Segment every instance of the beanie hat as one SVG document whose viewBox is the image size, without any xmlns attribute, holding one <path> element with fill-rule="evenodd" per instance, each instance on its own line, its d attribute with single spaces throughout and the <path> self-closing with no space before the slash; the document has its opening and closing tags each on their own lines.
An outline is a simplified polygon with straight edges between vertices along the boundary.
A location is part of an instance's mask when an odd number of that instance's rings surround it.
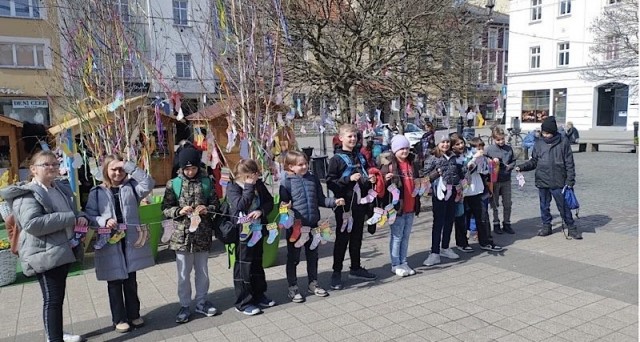
<svg viewBox="0 0 640 342">
<path fill-rule="evenodd" d="M 555 135 L 558 131 L 556 120 L 554 116 L 550 116 L 545 119 L 544 120 L 541 125 L 541 130 L 544 132 L 550 133 Z"/>
<path fill-rule="evenodd" d="M 436 145 L 443 141 L 451 140 L 450 139 L 450 137 L 448 131 L 436 131 L 434 134 L 434 142 Z"/>
<path fill-rule="evenodd" d="M 186 148 L 181 150 L 178 156 L 179 163 L 179 167 L 182 169 L 192 166 L 200 166 L 200 158 L 201 160 L 200 152 L 193 148 Z"/>
<path fill-rule="evenodd" d="M 393 153 L 395 153 L 400 150 L 404 148 L 409 148 L 410 144 L 407 138 L 403 135 L 397 135 L 392 138 L 391 143 L 391 149 Z"/>
</svg>

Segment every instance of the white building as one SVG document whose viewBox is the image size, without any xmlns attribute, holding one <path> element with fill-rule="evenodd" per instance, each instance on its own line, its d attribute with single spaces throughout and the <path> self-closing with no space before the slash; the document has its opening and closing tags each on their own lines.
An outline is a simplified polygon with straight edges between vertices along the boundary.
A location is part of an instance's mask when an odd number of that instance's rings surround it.
<svg viewBox="0 0 640 342">
<path fill-rule="evenodd" d="M 593 82 L 580 78 L 580 72 L 585 70 L 590 57 L 589 50 L 594 38 L 589 29 L 594 19 L 598 17 L 606 6 L 619 6 L 620 0 L 512 0 L 510 4 L 510 23 L 509 64 L 507 98 L 507 126 L 511 126 L 513 118 L 520 118 L 524 132 L 539 126 L 542 119 L 548 115 L 555 115 L 559 125 L 572 121 L 577 128 L 584 130 L 593 129 L 626 130 L 633 129 L 633 122 L 638 120 L 638 91 L 633 87 L 629 87 L 630 81 L 612 79 Z"/>
</svg>

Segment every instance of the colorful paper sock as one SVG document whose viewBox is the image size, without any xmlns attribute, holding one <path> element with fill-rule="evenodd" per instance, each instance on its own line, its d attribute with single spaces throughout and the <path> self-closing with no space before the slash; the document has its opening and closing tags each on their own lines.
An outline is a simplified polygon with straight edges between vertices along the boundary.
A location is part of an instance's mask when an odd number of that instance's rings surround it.
<svg viewBox="0 0 640 342">
<path fill-rule="evenodd" d="M 134 248 L 140 248 L 144 246 L 148 240 L 149 236 L 148 226 L 145 224 L 141 224 L 136 228 L 138 233 L 138 238 L 134 244 Z"/>
<path fill-rule="evenodd" d="M 522 187 L 525 185 L 525 179 L 522 173 L 518 172 L 516 176 L 517 181 L 519 186 Z"/>
<path fill-rule="evenodd" d="M 288 223 L 289 217 L 289 211 L 286 205 L 283 205 L 281 202 L 279 209 L 279 218 L 278 225 L 281 229 L 286 228 L 288 229 L 291 226 L 287 227 L 286 226 L 287 221 Z"/>
<path fill-rule="evenodd" d="M 269 244 L 272 244 L 275 240 L 278 235 L 278 227 L 276 223 L 270 223 L 267 225 L 267 229 L 269 233 L 267 240 L 268 245 Z"/>
<path fill-rule="evenodd" d="M 198 227 L 201 222 L 201 217 L 197 214 L 191 214 L 190 218 L 190 222 L 189 229 L 188 227 L 189 232 L 195 232 L 198 228 Z"/>
<path fill-rule="evenodd" d="M 85 236 L 88 231 L 88 226 L 84 225 L 76 225 L 74 228 L 74 235 L 70 241 L 70 244 L 72 248 L 74 248 L 80 244 L 84 239 Z"/>
<path fill-rule="evenodd" d="M 444 199 L 446 201 L 450 198 L 452 194 L 452 190 L 453 188 L 451 184 L 447 184 L 446 187 L 446 191 Z"/>
<path fill-rule="evenodd" d="M 344 214 L 343 212 L 342 219 L 341 232 L 345 232 L 349 224 L 349 221 L 353 219 L 352 218 L 351 213 L 345 212 Z"/>
<path fill-rule="evenodd" d="M 309 239 L 311 228 L 307 226 L 303 226 L 300 231 L 301 231 L 300 237 L 294 245 L 297 248 L 301 248 Z"/>
<path fill-rule="evenodd" d="M 372 203 L 376 197 L 377 196 L 377 192 L 374 190 L 370 189 L 368 192 L 367 196 L 361 199 L 359 203 L 361 204 L 365 204 Z"/>
<path fill-rule="evenodd" d="M 366 224 L 370 225 L 375 224 L 377 224 L 385 213 L 384 209 L 376 207 L 373 212 L 373 216 L 366 221 Z"/>
<path fill-rule="evenodd" d="M 354 195 L 354 199 L 356 203 L 360 203 L 362 195 L 361 193 L 361 189 L 358 183 L 357 182 L 354 186 L 353 191 Z"/>
<path fill-rule="evenodd" d="M 391 203 L 385 207 L 385 210 L 387 214 L 387 218 L 388 218 L 387 222 L 391 225 L 395 222 L 397 214 L 397 212 Z"/>
<path fill-rule="evenodd" d="M 95 244 L 94 245 L 94 249 L 98 250 L 104 247 L 107 243 L 109 239 L 111 231 L 111 229 L 107 228 L 99 228 L 98 231 L 98 237 Z"/>
<path fill-rule="evenodd" d="M 292 234 L 291 235 L 289 239 L 289 242 L 295 242 L 300 238 L 302 225 L 301 222 L 301 220 L 295 220 L 293 226 Z"/>
<path fill-rule="evenodd" d="M 249 146 L 249 142 L 247 138 L 244 138 L 240 140 L 240 157 L 244 160 L 249 159 L 250 157 Z"/>
<path fill-rule="evenodd" d="M 243 216 L 238 218 L 238 224 L 242 225 L 242 228 L 240 233 L 239 236 L 240 241 L 245 241 L 249 236 L 251 232 L 250 225 L 251 220 L 246 216 Z"/>
<path fill-rule="evenodd" d="M 115 233 L 112 234 L 108 241 L 109 244 L 115 244 L 117 243 L 126 236 L 126 230 L 127 228 L 126 224 L 119 224 L 117 229 Z"/>
<path fill-rule="evenodd" d="M 391 184 L 387 189 L 392 195 L 392 202 L 394 205 L 398 203 L 400 196 L 400 191 L 395 184 Z"/>
<path fill-rule="evenodd" d="M 414 182 L 414 188 L 411 196 L 414 197 L 418 196 L 419 195 L 421 180 L 419 179 L 415 179 Z"/>
<path fill-rule="evenodd" d="M 378 228 L 382 228 L 386 223 L 388 219 L 387 216 L 386 212 L 384 212 L 379 221 L 376 223 L 376 227 Z"/>
<path fill-rule="evenodd" d="M 430 188 L 430 183 L 428 179 L 423 179 L 422 183 L 421 184 L 419 192 L 419 196 L 423 196 L 426 192 L 427 193 Z"/>
<path fill-rule="evenodd" d="M 320 224 L 319 228 L 321 235 L 321 244 L 325 244 L 330 241 L 334 241 L 334 236 L 329 224 L 326 220 L 324 222 Z"/>
<path fill-rule="evenodd" d="M 251 236 L 251 238 L 247 244 L 248 247 L 252 247 L 258 243 L 262 237 L 262 226 L 260 222 L 258 221 L 254 221 L 254 222 L 250 224 Z"/>
<path fill-rule="evenodd" d="M 171 219 L 166 219 L 168 220 L 163 220 L 161 223 L 163 230 L 163 234 L 160 240 L 164 243 L 168 243 L 169 242 L 174 231 L 175 231 L 176 225 L 175 221 Z"/>
<path fill-rule="evenodd" d="M 313 238 L 312 242 L 310 246 L 310 250 L 313 250 L 317 248 L 322 239 L 321 237 L 321 233 L 319 228 L 315 228 L 313 231 Z"/>
</svg>

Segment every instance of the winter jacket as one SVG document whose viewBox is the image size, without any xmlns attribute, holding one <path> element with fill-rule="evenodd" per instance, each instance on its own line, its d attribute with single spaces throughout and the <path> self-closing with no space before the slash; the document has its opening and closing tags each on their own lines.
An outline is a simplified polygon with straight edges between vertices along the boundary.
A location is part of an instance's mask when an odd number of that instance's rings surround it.
<svg viewBox="0 0 640 342">
<path fill-rule="evenodd" d="M 258 180 L 255 184 L 244 184 L 244 188 L 234 182 L 228 183 L 226 197 L 229 204 L 230 214 L 233 217 L 239 217 L 241 212 L 245 215 L 249 214 L 251 206 L 257 197 L 259 204 L 258 210 L 262 211 L 261 224 L 265 225 L 269 222 L 267 217 L 273 209 L 274 205 L 274 199 L 262 181 Z M 262 232 L 264 237 L 268 233 L 266 226 L 263 226 Z"/>
<path fill-rule="evenodd" d="M 438 156 L 434 154 L 428 156 L 424 163 L 423 171 L 423 175 L 429 178 L 434 188 L 436 184 L 435 180 L 441 176 L 447 184 L 458 185 L 461 179 L 458 168 L 456 164 L 456 157 L 450 154 Z M 440 168 L 441 173 L 437 172 Z"/>
<path fill-rule="evenodd" d="M 359 152 L 351 152 L 342 150 L 338 150 L 329 161 L 327 176 L 326 181 L 328 189 L 332 191 L 335 198 L 344 198 L 346 203 L 345 207 L 348 212 L 351 207 L 359 206 L 356 203 L 351 204 L 353 196 L 353 189 L 356 183 L 357 182 L 349 180 L 351 175 L 343 177 L 343 173 L 347 169 L 347 165 L 339 154 L 346 155 L 351 161 L 354 166 L 353 170 L 351 174 L 361 172 L 359 156 L 358 158 Z M 358 182 L 362 193 L 365 195 L 372 186 L 368 179 L 363 175 Z"/>
<path fill-rule="evenodd" d="M 573 156 L 570 144 L 567 138 L 560 134 L 557 134 L 552 138 L 550 143 L 545 142 L 545 139 L 538 139 L 535 144 L 532 151 L 531 159 L 518 166 L 521 171 L 527 171 L 535 169 L 535 183 L 536 187 L 541 188 L 557 189 L 562 188 L 566 185 L 571 186 L 575 185 L 575 168 Z"/>
<path fill-rule="evenodd" d="M 303 226 L 307 226 L 313 228 L 317 227 L 320 217 L 319 207 L 322 206 L 327 208 L 331 208 L 335 207 L 335 199 L 331 197 L 325 197 L 318 177 L 308 172 L 302 176 L 298 176 L 294 174 L 286 174 L 280 185 L 280 201 L 286 203 L 291 201 L 291 208 L 295 215 L 295 218 L 301 220 Z"/>
<path fill-rule="evenodd" d="M 21 229 L 19 240 L 19 254 L 23 273 L 27 276 L 32 276 L 60 266 L 74 262 L 79 258 L 82 252 L 82 244 L 72 250 L 69 240 L 73 235 L 73 231 L 77 217 L 85 217 L 84 213 L 76 211 L 75 199 L 67 181 L 56 181 L 52 185 L 63 194 L 71 211 L 61 212 L 55 212 L 47 192 L 42 186 L 34 182 L 21 183 L 0 189 L 0 196 L 8 202 Z"/>
<path fill-rule="evenodd" d="M 220 211 L 220 203 L 213 186 L 208 193 L 204 193 L 201 180 L 202 177 L 207 177 L 204 170 L 199 170 L 198 174 L 190 180 L 182 173 L 177 176 L 182 179 L 182 188 L 178 199 L 172 185 L 173 179 L 168 181 L 166 185 L 164 198 L 162 204 L 163 215 L 168 219 L 173 219 L 177 224 L 169 243 L 169 248 L 176 251 L 195 253 L 200 252 L 208 252 L 211 246 L 213 237 L 213 214 Z M 201 221 L 195 232 L 190 232 L 188 228 L 190 224 L 190 217 L 187 215 L 180 215 L 179 212 L 183 207 L 190 206 L 195 209 L 199 205 L 203 205 L 207 207 L 207 213 L 201 216 Z"/>
<path fill-rule="evenodd" d="M 399 174 L 400 169 L 398 164 L 398 160 L 392 152 L 384 152 L 379 157 L 381 174 L 383 178 L 389 171 L 395 175 L 384 185 L 387 187 L 394 183 L 400 191 L 400 199 L 393 208 L 397 211 L 397 216 L 401 216 L 404 212 L 403 207 L 404 209 L 404 190 L 403 181 Z M 406 160 L 412 165 L 414 178 L 419 178 L 421 170 L 419 161 L 416 155 L 411 152 Z M 420 197 L 415 195 L 415 202 L 414 213 L 418 216 L 421 206 Z M 383 197 L 382 202 L 382 206 L 383 208 L 392 201 L 392 194 L 387 192 L 386 196 Z"/>
<path fill-rule="evenodd" d="M 573 144 L 577 144 L 579 141 L 579 134 L 578 130 L 574 127 L 570 127 L 566 132 L 566 136 L 570 143 Z"/>
<path fill-rule="evenodd" d="M 98 280 L 107 281 L 127 279 L 129 273 L 134 272 L 153 266 L 154 261 L 150 244 L 146 244 L 139 248 L 133 248 L 139 236 L 136 225 L 140 224 L 139 211 L 140 200 L 148 195 L 153 189 L 155 182 L 144 170 L 138 169 L 134 163 L 129 161 L 124 164 L 124 170 L 133 178 L 125 179 L 119 187 L 119 202 L 123 223 L 128 224 L 125 238 L 116 244 L 107 244 L 102 248 L 95 251 L 95 272 Z M 86 213 L 93 227 L 104 227 L 109 219 L 117 220 L 115 206 L 116 202 L 111 190 L 102 184 L 91 189 L 86 206 Z M 125 243 L 124 252 L 121 243 Z"/>
<path fill-rule="evenodd" d="M 498 182 L 504 182 L 511 181 L 511 174 L 514 167 L 515 167 L 516 161 L 513 150 L 510 145 L 504 144 L 503 146 L 499 146 L 495 144 L 491 144 L 493 145 L 488 146 L 484 154 L 491 159 L 498 158 L 500 161 L 498 177 Z"/>
</svg>

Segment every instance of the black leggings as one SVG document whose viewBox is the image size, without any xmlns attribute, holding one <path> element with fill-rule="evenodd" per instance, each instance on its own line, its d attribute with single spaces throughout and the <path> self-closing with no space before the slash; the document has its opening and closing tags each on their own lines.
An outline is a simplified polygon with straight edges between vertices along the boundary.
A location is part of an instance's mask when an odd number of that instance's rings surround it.
<svg viewBox="0 0 640 342">
<path fill-rule="evenodd" d="M 140 317 L 140 302 L 138 296 L 136 271 L 128 274 L 128 279 L 120 280 L 108 281 L 108 292 L 113 325 L 116 325 L 120 323 L 129 322 Z"/>
<path fill-rule="evenodd" d="M 65 264 L 36 275 L 42 291 L 43 297 L 43 317 L 45 332 L 49 342 L 63 342 L 63 308 L 66 286 L 66 280 L 71 264 Z"/>
</svg>

